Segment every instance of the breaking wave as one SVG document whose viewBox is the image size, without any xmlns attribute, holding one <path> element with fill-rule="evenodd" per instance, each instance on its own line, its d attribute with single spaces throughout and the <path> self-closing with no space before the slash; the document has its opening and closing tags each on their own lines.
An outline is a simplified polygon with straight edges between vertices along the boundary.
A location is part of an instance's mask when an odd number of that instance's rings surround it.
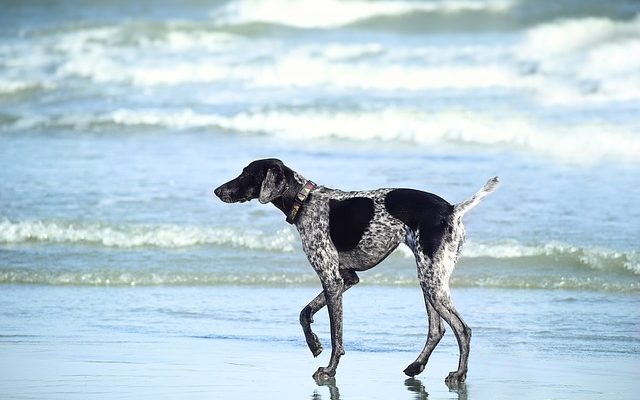
<svg viewBox="0 0 640 400">
<path fill-rule="evenodd" d="M 618 21 L 606 18 L 596 17 L 560 20 L 539 25 L 526 31 L 522 45 L 515 53 L 516 58 L 529 65 L 530 75 L 524 83 L 531 87 L 546 88 L 538 91 L 538 96 L 549 104 L 572 104 L 586 102 L 596 103 L 633 100 L 640 97 L 640 58 L 636 56 L 640 51 L 640 16 L 628 21 Z"/>
<path fill-rule="evenodd" d="M 525 244 L 512 240 L 490 243 L 468 242 L 463 249 L 462 262 L 454 275 L 452 283 L 458 286 L 485 287 L 546 288 L 585 289 L 622 291 L 640 290 L 640 254 L 636 251 L 621 251 L 598 247 L 578 246 L 554 241 L 542 244 Z M 131 249 L 152 247 L 170 249 L 200 246 L 227 247 L 289 254 L 300 247 L 292 229 L 288 228 L 272 233 L 216 228 L 170 225 L 129 225 L 111 226 L 104 224 L 74 224 L 40 221 L 12 222 L 5 219 L 0 221 L 0 245 L 38 245 L 56 243 L 76 246 L 91 245 L 109 248 L 124 248 Z M 0 283 L 91 285 L 207 285 L 230 284 L 273 285 L 304 285 L 317 283 L 317 278 L 311 273 L 275 269 L 267 272 L 263 270 L 230 272 L 226 269 L 195 270 L 178 265 L 167 270 L 147 267 L 140 269 L 116 266 L 97 268 L 88 265 L 86 270 L 50 267 L 33 269 L 15 268 L 0 264 Z M 403 245 L 390 259 L 390 266 L 366 272 L 366 283 L 386 285 L 415 285 L 415 272 L 403 260 L 413 256 Z"/>
<path fill-rule="evenodd" d="M 99 223 L 69 223 L 45 221 L 28 221 L 12 222 L 4 218 L 0 223 L 0 244 L 56 243 L 97 245 L 106 247 L 127 248 L 145 247 L 176 248 L 204 245 L 211 245 L 237 247 L 260 250 L 289 252 L 293 250 L 295 242 L 294 234 L 288 229 L 281 230 L 274 236 L 269 236 L 259 231 L 244 231 L 227 228 L 219 229 L 165 224 L 161 225 L 110 225 Z"/>
<path fill-rule="evenodd" d="M 250 274 L 230 273 L 218 273 L 214 271 L 165 271 L 161 270 L 149 271 L 120 268 L 104 268 L 85 271 L 73 271 L 53 269 L 40 270 L 18 269 L 0 269 L 0 284 L 28 284 L 51 285 L 92 286 L 153 286 L 158 285 L 179 286 L 202 285 L 254 285 L 266 286 L 299 285 L 303 286 L 317 284 L 318 278 L 312 275 L 272 273 L 254 273 Z"/>
<path fill-rule="evenodd" d="M 339 111 L 318 109 L 253 111 L 230 115 L 222 115 L 199 113 L 189 109 L 181 111 L 171 112 L 160 110 L 118 110 L 111 113 L 94 115 L 69 115 L 47 118 L 41 116 L 15 121 L 20 127 L 53 126 L 72 126 L 78 129 L 98 129 L 108 126 L 133 127 L 152 127 L 176 129 L 193 129 L 212 128 L 229 132 L 272 135 L 288 140 L 301 140 L 300 132 L 304 132 L 302 139 L 343 139 L 357 141 L 384 141 L 435 146 L 472 147 L 484 147 L 488 149 L 524 151 L 560 160 L 575 162 L 591 162 L 605 160 L 637 162 L 640 151 L 640 135 L 626 128 L 606 122 L 589 121 L 548 125 L 541 121 L 535 121 L 523 115 L 494 115 L 464 110 L 448 110 L 432 113 L 406 109 L 399 109 Z"/>
<path fill-rule="evenodd" d="M 254 286 L 317 286 L 319 282 L 317 276 L 310 272 L 252 272 L 248 273 L 219 271 L 213 265 L 209 270 L 172 269 L 174 270 L 107 267 L 82 269 L 54 268 L 43 268 L 35 269 L 14 267 L 0 268 L 0 284 L 68 285 L 73 286 L 199 286 L 235 285 Z M 555 268 L 546 272 L 536 271 L 532 274 L 529 269 L 515 269 L 497 265 L 491 266 L 491 271 L 463 264 L 458 267 L 451 280 L 452 287 L 475 287 L 531 289 L 593 290 L 598 291 L 629 292 L 640 291 L 640 280 L 637 275 L 574 272 L 569 268 Z M 392 265 L 385 265 L 380 268 L 359 274 L 364 285 L 398 286 L 417 286 L 416 272 L 400 271 Z"/>
<path fill-rule="evenodd" d="M 544 105 L 602 104 L 637 100 L 640 96 L 640 62 L 635 55 L 640 51 L 640 17 L 622 20 L 602 16 L 545 20 L 518 30 L 514 39 L 498 44 L 480 41 L 458 46 L 444 46 L 433 40 L 392 44 L 371 39 L 364 42 L 343 41 L 295 42 L 287 46 L 266 36 L 251 38 L 232 32 L 226 32 L 213 23 L 168 21 L 150 22 L 133 21 L 118 25 L 83 26 L 35 35 L 0 48 L 0 56 L 24 68 L 7 68 L 0 75 L 0 96 L 25 95 L 34 92 L 63 91 L 77 80 L 137 91 L 137 87 L 160 88 L 196 84 L 229 85 L 249 90 L 318 88 L 383 91 L 494 90 L 513 91 L 533 96 Z M 479 10 L 501 14 L 513 5 L 508 1 L 476 1 L 472 0 L 425 2 L 380 2 L 323 0 L 344 11 L 324 16 L 308 12 L 309 3 L 279 1 L 275 8 L 271 1 L 230 2 L 216 19 L 297 24 L 303 26 L 317 24 L 329 26 L 397 13 L 410 15 L 417 9 L 433 9 L 444 14 Z M 182 94 L 193 94 L 191 88 Z"/>
<path fill-rule="evenodd" d="M 398 16 L 406 16 L 416 13 L 427 13 L 441 15 L 448 15 L 465 12 L 471 12 L 504 13 L 510 10 L 515 2 L 508 0 L 461 0 L 439 1 L 372 1 L 357 0 L 351 1 L 327 0 L 307 1 L 268 0 L 245 0 L 232 2 L 221 8 L 211 12 L 212 18 L 222 25 L 236 25 L 256 23 L 266 23 L 290 26 L 300 28 L 334 28 L 383 17 Z"/>
</svg>

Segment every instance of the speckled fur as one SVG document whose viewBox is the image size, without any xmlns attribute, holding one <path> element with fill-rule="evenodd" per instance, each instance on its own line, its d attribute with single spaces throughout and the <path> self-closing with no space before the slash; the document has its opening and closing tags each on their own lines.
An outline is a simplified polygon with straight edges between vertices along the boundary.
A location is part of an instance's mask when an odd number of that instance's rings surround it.
<svg viewBox="0 0 640 400">
<path fill-rule="evenodd" d="M 439 248 L 430 258 L 420 245 L 420 229 L 413 230 L 389 213 L 385 205 L 386 196 L 392 189 L 346 192 L 321 186 L 315 188 L 305 202 L 295 223 L 301 239 L 303 249 L 311 265 L 320 279 L 323 289 L 300 313 L 300 322 L 308 345 L 313 355 L 318 356 L 322 350 L 322 345 L 311 329 L 314 313 L 327 305 L 330 319 L 332 352 L 328 366 L 319 368 L 313 376 L 318 380 L 325 380 L 335 375 L 340 358 L 344 353 L 342 334 L 342 296 L 345 291 L 360 282 L 356 272 L 367 270 L 377 265 L 396 249 L 399 244 L 406 243 L 415 255 L 419 280 L 423 293 L 429 321 L 429 330 L 426 343 L 421 353 L 403 372 L 412 377 L 423 371 L 431 353 L 444 334 L 443 320 L 452 327 L 458 342 L 460 353 L 458 369 L 450 373 L 445 382 L 455 384 L 465 380 L 467 371 L 471 330 L 461 318 L 454 307 L 450 296 L 449 281 L 465 238 L 465 231 L 462 222 L 462 216 L 497 186 L 497 178 L 492 178 L 481 190 L 468 200 L 454 206 L 452 215 L 444 228 L 445 232 Z M 374 215 L 356 247 L 348 251 L 339 252 L 331 241 L 329 224 L 330 200 L 343 200 L 356 197 L 370 198 L 374 204 Z M 307 181 L 302 175 L 290 170 L 290 181 L 286 183 L 284 192 L 296 193 Z M 226 202 L 235 202 L 227 193 L 234 189 L 234 182 L 242 176 L 216 189 L 216 194 Z M 271 161 L 278 164 L 277 168 L 287 168 L 278 160 L 260 160 L 259 162 Z"/>
</svg>

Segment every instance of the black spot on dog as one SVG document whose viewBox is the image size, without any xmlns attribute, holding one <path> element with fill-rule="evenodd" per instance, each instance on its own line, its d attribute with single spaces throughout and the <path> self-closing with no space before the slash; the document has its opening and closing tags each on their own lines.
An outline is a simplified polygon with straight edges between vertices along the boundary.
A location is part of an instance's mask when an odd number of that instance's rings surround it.
<svg viewBox="0 0 640 400">
<path fill-rule="evenodd" d="M 431 193 L 410 189 L 397 189 L 388 193 L 385 199 L 385 206 L 389 214 L 405 223 L 411 230 L 419 232 L 419 241 L 425 254 L 432 259 L 441 244 L 444 235 L 450 228 L 450 222 L 454 207 L 445 200 L 438 196 Z"/>
<path fill-rule="evenodd" d="M 334 200 L 330 200 L 329 204 L 330 210 L 329 217 L 330 237 L 338 251 L 348 251 L 353 249 L 357 246 L 374 215 L 374 204 L 372 199 L 361 197 L 354 197 L 342 201 Z"/>
</svg>

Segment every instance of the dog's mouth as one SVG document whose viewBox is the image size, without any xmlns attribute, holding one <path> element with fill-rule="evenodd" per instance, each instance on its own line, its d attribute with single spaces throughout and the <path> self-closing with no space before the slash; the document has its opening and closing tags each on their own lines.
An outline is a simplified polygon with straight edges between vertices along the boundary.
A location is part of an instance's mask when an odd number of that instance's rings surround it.
<svg viewBox="0 0 640 400">
<path fill-rule="evenodd" d="M 251 199 L 250 197 L 236 198 L 234 198 L 228 195 L 223 193 L 219 194 L 216 193 L 217 197 L 221 200 L 226 203 L 244 203 L 250 201 Z"/>
</svg>

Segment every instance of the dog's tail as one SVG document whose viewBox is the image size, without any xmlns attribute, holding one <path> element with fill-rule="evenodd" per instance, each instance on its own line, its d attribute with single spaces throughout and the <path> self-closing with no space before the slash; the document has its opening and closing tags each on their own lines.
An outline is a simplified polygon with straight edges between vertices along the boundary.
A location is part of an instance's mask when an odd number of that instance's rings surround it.
<svg viewBox="0 0 640 400">
<path fill-rule="evenodd" d="M 467 212 L 474 207 L 485 197 L 496 189 L 499 183 L 498 177 L 497 176 L 488 180 L 484 186 L 476 193 L 470 198 L 454 206 L 454 214 L 461 217 Z"/>
</svg>

